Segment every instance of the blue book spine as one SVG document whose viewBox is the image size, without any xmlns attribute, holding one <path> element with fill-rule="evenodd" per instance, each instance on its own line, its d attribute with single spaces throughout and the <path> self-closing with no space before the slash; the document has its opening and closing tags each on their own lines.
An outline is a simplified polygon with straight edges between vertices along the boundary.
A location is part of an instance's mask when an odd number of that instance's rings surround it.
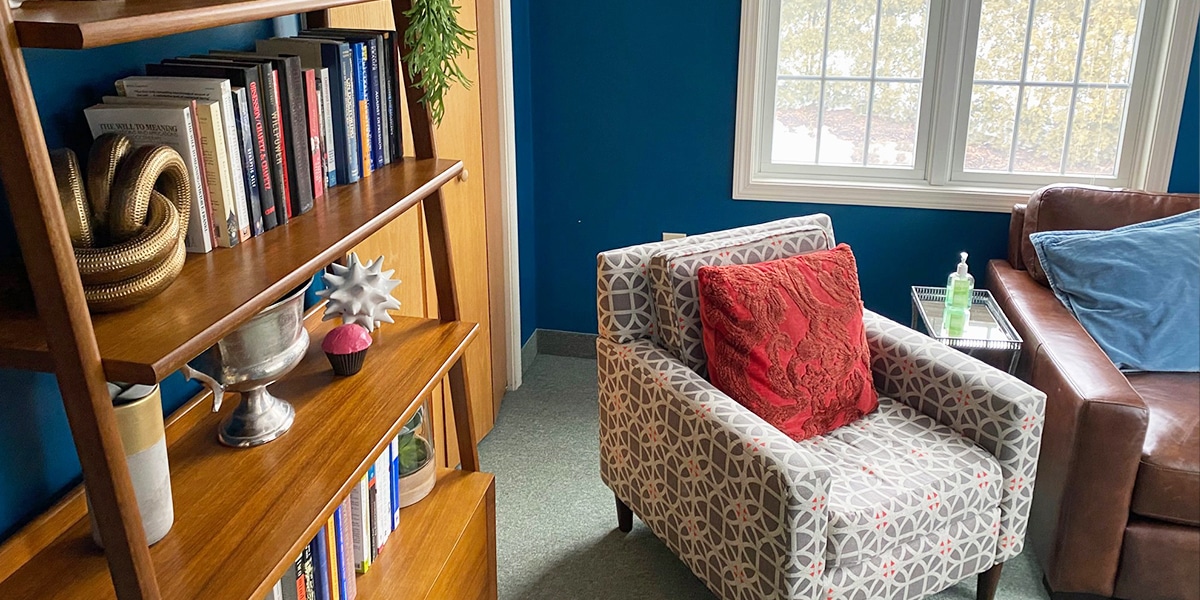
<svg viewBox="0 0 1200 600">
<path fill-rule="evenodd" d="M 391 518 L 393 531 L 397 529 L 399 525 L 400 511 L 400 473 L 399 440 L 397 436 L 390 444 L 390 454 L 392 463 L 391 476 L 391 503 L 392 511 Z"/>
<path fill-rule="evenodd" d="M 334 546 L 336 553 L 336 571 L 339 576 L 339 598 L 348 600 L 346 575 L 353 576 L 352 570 L 347 570 L 347 558 L 345 555 L 345 535 L 348 533 L 344 531 L 343 522 L 343 512 L 346 506 L 344 504 L 336 509 L 334 513 L 334 529 L 335 541 Z"/>
<path fill-rule="evenodd" d="M 367 77 L 369 96 L 369 113 L 372 119 L 371 136 L 371 156 L 373 169 L 379 169 L 383 167 L 384 163 L 383 145 L 384 141 L 383 121 L 382 92 L 379 85 L 379 58 L 378 51 L 375 41 L 367 42 L 368 54 L 368 66 L 370 70 Z"/>
<path fill-rule="evenodd" d="M 353 47 L 354 61 L 354 88 L 356 105 L 358 109 L 356 113 L 358 138 L 358 146 L 361 151 L 360 158 L 363 169 L 362 175 L 366 176 L 373 168 L 373 161 L 371 157 L 371 120 L 369 106 L 369 98 L 367 52 L 365 43 L 355 43 Z"/>
<path fill-rule="evenodd" d="M 345 183 L 355 183 L 361 178 L 361 161 L 357 136 L 358 126 L 355 93 L 355 87 L 354 54 L 350 44 L 341 44 L 339 48 L 340 54 L 339 58 L 340 64 L 339 76 L 342 83 L 342 111 L 338 114 L 342 115 L 342 137 L 345 151 L 339 154 L 344 155 L 347 164 L 344 170 L 339 165 L 338 170 L 346 175 Z"/>
<path fill-rule="evenodd" d="M 353 94 L 353 85 L 351 79 L 343 76 L 343 68 L 351 66 L 349 45 L 345 44 L 322 44 L 322 65 L 329 70 L 330 119 L 333 127 L 333 139 L 328 141 L 334 148 L 336 178 L 329 185 L 334 185 L 350 183 L 348 162 L 353 146 L 353 141 L 347 137 L 348 130 L 347 108 L 346 84 L 349 84 L 350 98 Z"/>
<path fill-rule="evenodd" d="M 329 570 L 328 541 L 325 529 L 323 526 L 318 532 L 316 538 L 309 544 L 313 551 L 315 565 L 315 580 L 316 600 L 332 600 L 328 574 Z"/>
<path fill-rule="evenodd" d="M 245 88 L 240 88 L 235 94 L 233 106 L 238 136 L 239 148 L 243 162 L 243 172 L 244 184 L 249 212 L 251 216 L 251 231 L 253 236 L 261 235 L 264 231 L 257 168 L 257 163 L 254 150 L 254 141 L 248 113 L 248 105 Z"/>
</svg>

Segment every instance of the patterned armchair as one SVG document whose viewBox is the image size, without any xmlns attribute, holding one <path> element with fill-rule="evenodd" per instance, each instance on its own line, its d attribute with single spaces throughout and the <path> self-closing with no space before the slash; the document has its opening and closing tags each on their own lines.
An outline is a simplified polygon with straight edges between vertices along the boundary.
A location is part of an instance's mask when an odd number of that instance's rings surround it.
<svg viewBox="0 0 1200 600">
<path fill-rule="evenodd" d="M 1040 443 L 1045 396 L 1019 380 L 869 311 L 864 317 L 881 407 L 871 415 L 822 437 L 795 442 L 706 382 L 695 273 L 700 265 L 760 262 L 835 246 L 829 217 L 817 215 L 605 252 L 598 256 L 598 286 L 601 476 L 616 496 L 620 529 L 630 531 L 633 512 L 721 598 L 810 600 L 918 598 L 980 573 L 979 598 L 992 599 L 1002 563 L 1022 550 Z"/>
</svg>

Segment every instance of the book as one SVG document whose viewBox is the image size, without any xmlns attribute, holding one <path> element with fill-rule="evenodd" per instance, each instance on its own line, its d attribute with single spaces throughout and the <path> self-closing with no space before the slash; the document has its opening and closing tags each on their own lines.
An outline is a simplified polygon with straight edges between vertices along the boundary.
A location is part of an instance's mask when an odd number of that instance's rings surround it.
<svg viewBox="0 0 1200 600">
<path fill-rule="evenodd" d="M 192 202 L 185 242 L 188 252 L 206 253 L 213 249 L 213 236 L 204 189 L 199 145 L 196 140 L 193 116 L 191 108 L 173 107 L 122 106 L 101 103 L 84 110 L 93 138 L 108 133 L 120 133 L 128 136 L 135 145 L 165 144 L 176 150 L 188 165 L 192 195 Z"/>
<path fill-rule="evenodd" d="M 389 163 L 403 156 L 401 124 L 401 117 L 398 103 L 403 101 L 404 96 L 400 92 L 401 74 L 395 32 L 387 30 L 321 28 L 309 30 L 314 35 L 325 33 L 336 35 L 367 35 L 376 37 L 380 71 L 379 82 L 383 98 L 382 122 L 384 130 L 385 162 Z"/>
<path fill-rule="evenodd" d="M 323 196 L 325 187 L 324 161 L 321 149 L 321 127 L 316 78 L 316 71 L 312 69 L 303 69 L 302 74 L 305 94 L 306 120 L 309 144 L 309 152 L 312 177 L 312 190 L 314 202 Z"/>
<path fill-rule="evenodd" d="M 329 184 L 352 183 L 360 179 L 356 104 L 354 89 L 353 56 L 349 45 L 335 40 L 296 37 L 292 38 L 276 38 L 255 42 L 258 52 L 299 56 L 303 68 L 327 68 L 333 89 L 329 90 L 334 141 L 332 145 L 336 165 L 326 171 L 336 172 L 337 178 Z"/>
<path fill-rule="evenodd" d="M 354 559 L 352 508 L 350 498 L 346 497 L 339 509 L 340 521 L 334 525 L 339 528 L 339 540 L 340 544 L 339 553 L 340 561 L 339 566 L 341 570 L 339 580 L 342 585 L 342 600 L 355 600 L 357 595 Z"/>
<path fill-rule="evenodd" d="M 171 106 L 190 107 L 193 113 L 201 147 L 202 175 L 205 179 L 205 193 L 210 203 L 211 222 L 215 230 L 217 247 L 233 247 L 242 241 L 241 224 L 245 218 L 245 235 L 249 238 L 249 223 L 244 214 L 239 214 L 239 204 L 234 193 L 235 188 L 228 159 L 228 151 L 224 144 L 224 128 L 218 101 L 186 100 L 171 98 L 106 96 L 102 99 L 105 104 L 139 106 Z"/>
<path fill-rule="evenodd" d="M 391 501 L 392 515 L 391 528 L 394 532 L 399 526 L 400 510 L 399 486 L 400 470 L 399 441 L 398 436 L 389 443 L 391 462 Z"/>
<path fill-rule="evenodd" d="M 164 60 L 161 64 L 146 64 L 146 70 L 149 75 L 158 75 L 188 77 L 217 77 L 229 79 L 232 85 L 245 88 L 250 110 L 249 116 L 254 138 L 254 150 L 259 185 L 260 201 L 264 230 L 270 230 L 279 224 L 276 207 L 279 202 L 287 203 L 280 183 L 281 173 L 277 172 L 276 165 L 281 164 L 281 159 L 277 154 L 279 147 L 275 140 L 273 127 L 275 123 L 267 109 L 267 91 L 260 78 L 259 65 L 235 64 L 225 61 L 198 61 L 181 58 Z"/>
<path fill-rule="evenodd" d="M 309 549 L 312 557 L 313 573 L 314 600 L 330 600 L 331 598 L 328 562 L 328 543 L 326 531 L 323 527 L 318 530 L 315 538 L 310 542 Z"/>
<path fill-rule="evenodd" d="M 335 527 L 335 521 L 338 517 L 335 509 L 335 514 L 328 519 L 324 529 L 325 546 L 324 550 L 326 558 L 324 566 L 325 579 L 327 583 L 329 600 L 341 600 L 342 595 L 340 579 L 340 570 L 338 562 L 338 544 Z"/>
<path fill-rule="evenodd" d="M 304 586 L 301 580 L 302 574 L 302 569 L 299 556 L 293 562 L 289 564 L 279 584 L 281 588 L 282 594 L 284 600 L 298 600 L 303 592 Z"/>
<path fill-rule="evenodd" d="M 301 566 L 303 570 L 303 583 L 304 595 L 301 599 L 314 600 L 320 600 L 316 594 L 316 575 L 314 549 L 312 543 L 303 549 L 301 556 Z"/>
<path fill-rule="evenodd" d="M 372 170 L 377 170 L 390 161 L 390 150 L 384 142 L 385 128 L 383 100 L 385 96 L 383 78 L 386 74 L 386 68 L 380 67 L 381 55 L 386 55 L 382 48 L 383 42 L 382 36 L 345 29 L 326 28 L 315 30 L 307 30 L 300 33 L 301 36 L 313 36 L 346 41 L 363 45 L 365 77 L 365 91 L 367 96 L 369 125 L 368 130 Z"/>
<path fill-rule="evenodd" d="M 378 552 L 382 552 L 385 546 L 391 531 L 391 495 L 390 491 L 391 483 L 391 461 L 389 448 L 385 448 L 374 464 L 377 483 L 377 492 L 375 496 L 376 525 L 376 541 Z"/>
<path fill-rule="evenodd" d="M 379 536 L 378 475 L 375 462 L 368 469 L 368 499 L 366 508 L 368 517 L 368 549 L 373 563 L 377 559 L 381 541 Z"/>
<path fill-rule="evenodd" d="M 369 570 L 373 556 L 370 547 L 371 539 L 370 535 L 369 492 L 369 475 L 363 478 L 351 491 L 350 497 L 351 509 L 350 513 L 351 525 L 350 529 L 353 552 L 353 559 L 356 572 L 365 574 Z"/>
<path fill-rule="evenodd" d="M 114 82 L 118 95 L 136 98 L 173 98 L 215 102 L 220 112 L 212 118 L 219 124 L 219 133 L 223 139 L 216 140 L 223 149 L 216 158 L 227 170 L 233 196 L 232 202 L 237 221 L 237 230 L 239 241 L 246 241 L 251 235 L 250 215 L 244 181 L 245 177 L 238 135 L 231 84 L 228 79 L 149 76 L 130 76 Z M 222 203 L 215 197 L 213 202 L 219 207 Z M 213 187 L 210 174 L 209 187 Z"/>
<path fill-rule="evenodd" d="M 241 87 L 231 88 L 234 101 L 234 113 L 237 126 L 238 139 L 243 169 L 244 185 L 250 219 L 251 235 L 257 236 L 265 232 L 262 212 L 261 196 L 259 186 L 258 167 L 255 156 L 254 147 L 255 142 L 250 123 L 248 95 L 246 89 Z"/>
<path fill-rule="evenodd" d="M 267 598 L 270 600 L 284 600 L 283 595 L 283 591 L 282 582 L 280 581 L 275 584 L 270 592 L 268 593 Z"/>
<path fill-rule="evenodd" d="M 338 176 L 337 172 L 336 147 L 333 129 L 333 122 L 330 84 L 330 74 L 328 68 L 321 68 L 318 72 L 317 83 L 319 102 L 321 107 L 322 145 L 322 153 L 325 162 L 326 176 L 326 185 L 330 187 L 336 184 Z"/>
<path fill-rule="evenodd" d="M 212 51 L 208 55 L 247 61 L 267 61 L 272 65 L 278 77 L 281 117 L 286 125 L 283 130 L 288 144 L 286 156 L 289 166 L 291 210 L 294 215 L 304 214 L 312 209 L 314 198 L 314 181 L 309 167 L 312 163 L 308 134 L 305 84 L 299 57 L 295 56 L 274 56 L 252 52 Z"/>
</svg>

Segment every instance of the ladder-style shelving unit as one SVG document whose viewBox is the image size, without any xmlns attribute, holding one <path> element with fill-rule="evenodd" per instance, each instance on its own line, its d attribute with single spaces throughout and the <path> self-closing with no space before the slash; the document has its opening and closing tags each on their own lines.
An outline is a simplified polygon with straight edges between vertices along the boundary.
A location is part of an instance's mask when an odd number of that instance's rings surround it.
<svg viewBox="0 0 1200 600">
<path fill-rule="evenodd" d="M 480 473 L 462 357 L 479 327 L 460 321 L 441 186 L 462 172 L 462 162 L 436 158 L 432 123 L 419 98 L 419 86 L 402 67 L 416 155 L 386 166 L 356 184 L 330 188 L 312 212 L 238 246 L 189 257 L 180 276 L 165 292 L 143 304 L 111 315 L 88 313 L 21 47 L 85 49 L 291 14 L 315 12 L 363 0 L 38 0 L 14 10 L 0 4 L 0 168 L 37 310 L 0 312 L 0 367 L 55 372 L 82 467 L 86 486 L 107 551 L 100 551 L 90 540 L 88 510 L 80 487 L 0 546 L 0 599 L 111 598 L 130 600 L 221 598 L 257 600 L 266 594 L 432 389 L 444 379 L 449 385 L 462 470 L 443 470 L 431 497 L 403 511 L 397 539 L 358 583 L 360 598 L 422 598 L 445 591 L 445 565 L 461 564 L 478 581 L 480 566 L 490 572 L 489 595 L 495 597 L 494 481 L 491 475 Z M 424 208 L 437 299 L 438 319 L 401 318 L 380 330 L 365 371 L 351 378 L 334 378 L 317 343 L 330 326 L 311 313 L 305 321 L 315 340 L 302 364 L 271 389 L 296 407 L 295 426 L 279 440 L 250 450 L 220 447 L 214 432 L 222 415 L 210 413 L 207 392 L 190 401 L 167 421 L 167 438 L 176 520 L 168 537 L 148 548 L 105 381 L 157 383 L 402 213 L 420 203 Z M 404 31 L 411 0 L 391 0 L 397 28 Z M 493 550 L 463 549 L 461 540 L 481 537 Z"/>
</svg>

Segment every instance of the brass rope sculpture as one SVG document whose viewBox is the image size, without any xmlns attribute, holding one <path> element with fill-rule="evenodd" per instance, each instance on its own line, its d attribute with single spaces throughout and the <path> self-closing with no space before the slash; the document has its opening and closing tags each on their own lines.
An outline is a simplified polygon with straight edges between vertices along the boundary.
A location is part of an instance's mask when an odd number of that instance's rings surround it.
<svg viewBox="0 0 1200 600">
<path fill-rule="evenodd" d="M 185 238 L 190 214 L 191 190 L 186 165 L 177 151 L 165 145 L 144 146 L 136 149 L 127 137 L 117 134 L 106 134 L 96 139 L 90 151 L 86 183 L 81 180 L 81 170 L 75 153 L 68 149 L 52 150 L 50 156 L 88 306 L 95 312 L 110 312 L 124 309 L 145 301 L 167 288 L 181 272 L 186 255 Z"/>
</svg>

